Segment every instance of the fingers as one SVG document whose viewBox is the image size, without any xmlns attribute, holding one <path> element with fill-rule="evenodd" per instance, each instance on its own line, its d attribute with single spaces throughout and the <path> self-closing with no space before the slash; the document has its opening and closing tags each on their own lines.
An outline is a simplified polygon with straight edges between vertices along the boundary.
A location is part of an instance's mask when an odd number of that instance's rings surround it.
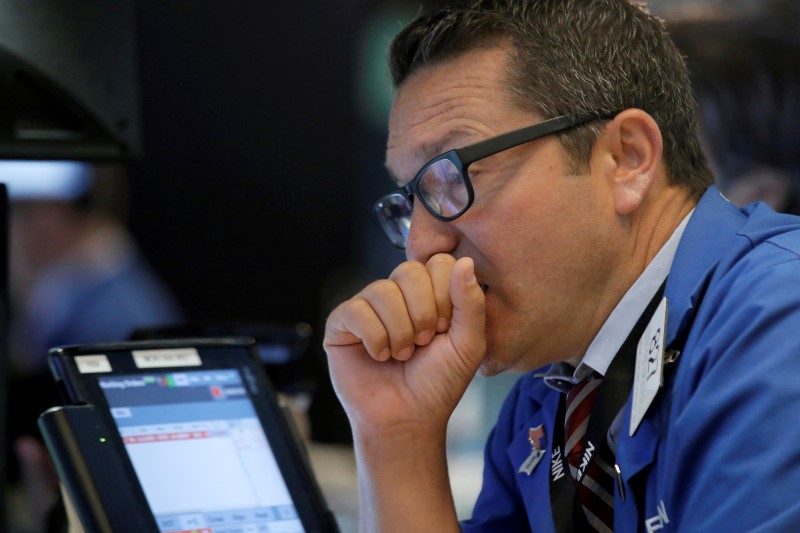
<svg viewBox="0 0 800 533">
<path fill-rule="evenodd" d="M 371 358 L 382 361 L 392 358 L 403 361 L 408 360 L 413 354 L 416 343 L 427 344 L 435 334 L 436 320 L 436 306 L 433 296 L 432 285 L 424 265 L 410 262 L 401 264 L 392 274 L 391 279 L 379 280 L 372 283 L 351 299 L 337 307 L 328 319 L 324 344 L 326 349 L 362 343 Z"/>
<path fill-rule="evenodd" d="M 450 298 L 450 278 L 455 258 L 446 254 L 439 254 L 424 264 L 412 261 L 403 263 L 397 267 L 387 280 L 373 282 L 352 299 L 339 306 L 329 317 L 325 342 L 326 346 L 348 345 L 361 342 L 372 358 L 382 361 L 392 358 L 404 361 L 412 356 L 416 346 L 428 345 L 436 334 L 445 332 L 449 326 L 452 309 Z"/>
<path fill-rule="evenodd" d="M 410 336 L 400 337 L 390 333 L 390 337 L 393 343 L 397 338 L 407 348 L 413 349 L 413 345 L 425 345 L 429 343 L 436 333 L 437 313 L 437 305 L 435 299 L 432 279 L 425 265 L 418 262 L 406 262 L 397 267 L 388 278 L 398 286 L 402 295 L 408 318 L 408 324 L 411 328 Z M 404 343 L 411 341 L 410 345 Z"/>
<path fill-rule="evenodd" d="M 390 279 L 373 282 L 359 294 L 359 298 L 369 306 L 374 316 L 367 317 L 368 310 L 364 309 L 362 315 L 369 325 L 369 331 L 364 331 L 368 335 L 372 335 L 377 339 L 382 339 L 384 343 L 371 346 L 365 339 L 365 347 L 374 358 L 384 360 L 389 357 L 400 360 L 408 360 L 413 354 L 415 343 L 416 332 L 412 318 L 412 309 L 416 309 L 418 314 L 424 315 L 419 319 L 425 322 L 425 306 L 418 296 L 409 307 L 400 284 L 395 280 Z M 414 284 L 416 287 L 405 287 L 407 293 L 415 292 L 419 293 L 430 292 L 430 282 L 412 272 L 407 275 L 409 279 L 402 280 L 406 284 Z M 433 323 L 434 317 L 429 316 L 427 322 Z"/>
<path fill-rule="evenodd" d="M 486 350 L 485 329 L 485 296 L 475 277 L 473 259 L 465 257 L 460 259 L 455 263 L 450 280 L 450 294 L 453 306 L 452 323 L 448 331 L 452 343 L 464 361 L 470 365 L 469 372 L 478 366 L 483 359 Z"/>
<path fill-rule="evenodd" d="M 450 280 L 453 268 L 456 262 L 453 256 L 446 254 L 436 254 L 427 262 L 426 267 L 431 280 L 436 307 L 437 320 L 436 327 L 436 333 L 442 333 L 448 330 L 452 313 L 452 304 L 450 296 Z"/>
<path fill-rule="evenodd" d="M 331 349 L 362 344 L 371 357 L 380 361 L 384 361 L 390 358 L 389 339 L 386 328 L 372 306 L 360 295 L 360 294 L 355 297 L 339 305 L 330 315 L 327 321 L 325 336 L 323 343 L 325 349 L 329 354 Z"/>
</svg>

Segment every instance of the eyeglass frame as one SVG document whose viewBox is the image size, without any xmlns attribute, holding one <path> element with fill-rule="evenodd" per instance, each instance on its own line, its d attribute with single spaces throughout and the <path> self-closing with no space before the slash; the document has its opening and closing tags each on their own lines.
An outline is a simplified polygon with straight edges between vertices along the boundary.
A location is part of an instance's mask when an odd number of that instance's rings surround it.
<svg viewBox="0 0 800 533">
<path fill-rule="evenodd" d="M 467 170 L 472 163 L 529 142 L 533 141 L 551 134 L 558 133 L 594 120 L 605 120 L 614 118 L 618 113 L 603 113 L 593 112 L 564 115 L 504 133 L 464 147 L 450 150 L 433 158 L 423 165 L 412 180 L 392 193 L 382 196 L 374 202 L 372 210 L 373 217 L 377 220 L 377 205 L 396 195 L 402 195 L 413 208 L 413 198 L 418 197 L 428 212 L 437 219 L 446 222 L 453 221 L 464 214 L 474 202 L 474 190 Z M 467 200 L 464 207 L 457 214 L 447 216 L 439 213 L 425 201 L 419 190 L 419 183 L 429 168 L 443 160 L 448 160 L 460 174 L 464 181 L 464 185 L 467 191 Z M 395 246 L 405 249 L 395 243 L 393 239 L 389 238 Z M 377 221 L 386 234 L 385 229 L 378 219 Z"/>
</svg>

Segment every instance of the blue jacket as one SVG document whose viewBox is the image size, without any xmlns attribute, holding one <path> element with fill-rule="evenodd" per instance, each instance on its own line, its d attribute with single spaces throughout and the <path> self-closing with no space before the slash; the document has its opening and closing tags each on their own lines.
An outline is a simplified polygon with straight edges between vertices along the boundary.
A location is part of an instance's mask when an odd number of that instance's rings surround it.
<svg viewBox="0 0 800 533">
<path fill-rule="evenodd" d="M 800 217 L 777 214 L 762 203 L 740 210 L 725 200 L 714 187 L 701 198 L 680 242 L 666 286 L 668 302 L 667 345 L 680 348 L 680 359 L 665 368 L 665 383 L 633 436 L 628 436 L 631 402 L 626 403 L 616 456 L 624 483 L 625 501 L 617 487 L 615 497 L 615 532 L 649 531 L 800 531 L 800 324 Z M 463 531 L 553 531 L 549 492 L 551 442 L 545 442 L 546 454 L 530 475 L 517 472 L 531 452 L 527 429 L 543 425 L 546 439 L 552 435 L 560 394 L 546 386 L 535 372 L 522 377 L 506 400 L 486 448 L 483 486 L 471 520 L 462 523 Z"/>
</svg>

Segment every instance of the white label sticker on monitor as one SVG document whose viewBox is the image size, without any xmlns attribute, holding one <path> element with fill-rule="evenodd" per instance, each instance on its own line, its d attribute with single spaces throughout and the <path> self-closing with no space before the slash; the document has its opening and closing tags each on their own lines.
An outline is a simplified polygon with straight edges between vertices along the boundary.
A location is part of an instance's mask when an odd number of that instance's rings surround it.
<svg viewBox="0 0 800 533">
<path fill-rule="evenodd" d="M 132 353 L 135 363 L 138 368 L 154 368 L 177 367 L 202 366 L 202 362 L 196 348 L 179 348 L 177 349 L 139 350 L 132 351 Z"/>
<path fill-rule="evenodd" d="M 106 355 L 99 354 L 97 355 L 81 355 L 74 358 L 77 368 L 80 373 L 98 373 L 111 372 L 112 368 Z"/>
</svg>

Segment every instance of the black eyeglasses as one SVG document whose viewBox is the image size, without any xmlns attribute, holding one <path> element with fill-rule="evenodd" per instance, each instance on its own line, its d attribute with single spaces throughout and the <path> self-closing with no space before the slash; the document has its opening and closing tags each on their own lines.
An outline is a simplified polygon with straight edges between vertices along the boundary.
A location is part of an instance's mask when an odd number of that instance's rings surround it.
<svg viewBox="0 0 800 533">
<path fill-rule="evenodd" d="M 592 121 L 613 118 L 615 114 L 586 113 L 558 117 L 502 134 L 462 148 L 452 150 L 438 156 L 426 163 L 413 179 L 399 190 L 377 200 L 372 209 L 373 216 L 393 244 L 399 248 L 405 249 L 410 228 L 414 198 L 419 198 L 427 210 L 436 218 L 443 221 L 452 221 L 464 214 L 474 202 L 474 192 L 467 170 L 471 163 L 528 142 Z"/>
</svg>

